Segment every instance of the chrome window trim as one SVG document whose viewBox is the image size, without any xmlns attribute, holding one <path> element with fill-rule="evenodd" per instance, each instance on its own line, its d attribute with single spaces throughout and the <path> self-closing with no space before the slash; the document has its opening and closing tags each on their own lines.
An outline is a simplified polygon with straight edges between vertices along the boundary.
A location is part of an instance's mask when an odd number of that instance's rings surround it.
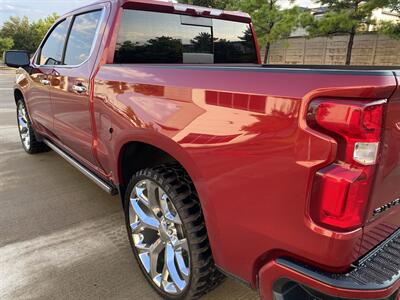
<svg viewBox="0 0 400 300">
<path fill-rule="evenodd" d="M 34 67 L 47 67 L 68 68 L 77 68 L 85 64 L 91 57 L 94 51 L 95 47 L 95 45 L 98 39 L 101 26 L 104 20 L 106 9 L 105 11 L 105 7 L 102 8 L 96 9 L 95 9 L 84 12 L 79 13 L 75 15 L 70 16 L 68 16 L 73 18 L 71 26 L 71 30 L 69 31 L 68 40 L 67 39 L 65 46 L 64 44 L 65 49 L 67 48 L 69 39 L 69 35 L 71 34 L 75 20 L 76 16 L 77 16 L 101 10 L 101 15 L 99 19 L 99 22 L 96 29 L 95 34 L 91 48 L 90 52 L 86 60 L 85 60 L 81 63 L 77 65 L 38 65 L 34 62 Z M 40 57 L 41 50 L 45 43 L 44 41 L 44 43 L 40 45 L 38 54 Z M 67 19 L 68 17 L 58 22 L 56 26 L 57 26 Z M 45 41 L 47 41 L 48 36 L 47 35 Z M 35 60 L 39 57 L 37 56 L 36 55 Z"/>
<path fill-rule="evenodd" d="M 66 16 L 68 17 L 63 17 L 56 22 L 49 30 L 44 37 L 32 58 L 32 65 L 35 67 L 39 67 L 54 66 L 52 65 L 43 65 L 37 64 L 37 61 L 41 59 L 40 58 L 42 50 L 48 39 L 55 29 L 62 23 L 66 21 L 67 21 L 68 18 L 73 18 L 73 16 Z M 69 28 L 71 25 L 72 24 L 69 24 Z M 64 44 L 65 46 L 65 42 L 64 40 Z M 68 30 L 67 33 L 68 35 Z"/>
</svg>

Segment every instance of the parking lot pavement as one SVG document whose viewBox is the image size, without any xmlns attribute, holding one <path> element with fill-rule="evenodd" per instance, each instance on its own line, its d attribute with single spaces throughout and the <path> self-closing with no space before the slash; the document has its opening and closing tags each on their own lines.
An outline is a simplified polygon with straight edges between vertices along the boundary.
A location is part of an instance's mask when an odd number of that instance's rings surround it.
<svg viewBox="0 0 400 300">
<path fill-rule="evenodd" d="M 12 86 L 15 76 L 13 71 L 0 71 L 0 299 L 159 299 L 144 279 L 131 254 L 123 222 L 123 216 L 118 198 L 106 194 L 53 152 L 31 156 L 26 154 L 20 145 L 15 118 L 15 106 L 12 94 Z M 243 285 L 228 279 L 218 288 L 203 299 L 258 299 L 257 294 Z"/>
</svg>

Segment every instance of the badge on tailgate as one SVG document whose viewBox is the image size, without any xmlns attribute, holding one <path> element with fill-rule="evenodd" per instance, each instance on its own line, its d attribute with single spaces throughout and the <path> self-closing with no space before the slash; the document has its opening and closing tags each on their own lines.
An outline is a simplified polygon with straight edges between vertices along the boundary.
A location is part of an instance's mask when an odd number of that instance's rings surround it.
<svg viewBox="0 0 400 300">
<path fill-rule="evenodd" d="M 373 215 L 375 216 L 380 214 L 386 211 L 391 208 L 396 207 L 394 206 L 400 205 L 400 198 L 397 198 L 391 202 L 380 207 L 375 209 Z"/>
</svg>

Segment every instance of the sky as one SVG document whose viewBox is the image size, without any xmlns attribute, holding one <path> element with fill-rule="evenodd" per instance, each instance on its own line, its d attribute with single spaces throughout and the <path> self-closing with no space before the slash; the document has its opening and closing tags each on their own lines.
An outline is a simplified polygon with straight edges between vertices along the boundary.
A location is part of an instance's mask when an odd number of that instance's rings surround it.
<svg viewBox="0 0 400 300">
<path fill-rule="evenodd" d="M 94 0 L 0 0 L 0 25 L 11 16 L 28 16 L 29 19 L 36 20 L 40 18 L 44 18 L 54 12 L 58 13 L 60 15 L 79 7 L 94 2 Z M 315 6 L 311 0 L 297 0 L 296 4 L 301 6 L 308 7 Z M 280 0 L 283 7 L 287 7 L 289 2 L 288 0 Z"/>
</svg>

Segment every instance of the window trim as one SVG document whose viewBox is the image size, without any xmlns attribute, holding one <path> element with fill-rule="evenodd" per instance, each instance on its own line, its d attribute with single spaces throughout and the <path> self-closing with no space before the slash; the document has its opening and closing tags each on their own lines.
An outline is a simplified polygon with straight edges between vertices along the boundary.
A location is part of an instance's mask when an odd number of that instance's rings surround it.
<svg viewBox="0 0 400 300">
<path fill-rule="evenodd" d="M 71 17 L 68 17 L 61 19 L 51 27 L 51 28 L 48 32 L 38 48 L 37 53 L 34 60 L 34 65 L 37 66 L 42 67 L 51 66 L 53 65 L 46 65 L 38 64 L 38 62 L 40 62 L 41 55 L 43 48 L 51 35 L 58 26 L 62 23 L 66 21 Z M 71 26 L 72 20 L 73 20 L 72 18 L 68 27 L 67 34 L 68 36 L 68 32 Z M 64 51 L 66 38 L 64 41 L 63 49 L 62 54 Z"/>
<path fill-rule="evenodd" d="M 86 11 L 73 15 L 67 17 L 61 20 L 55 24 L 46 36 L 46 37 L 41 44 L 37 53 L 38 53 L 35 59 L 35 67 L 43 67 L 72 68 L 76 68 L 81 66 L 87 62 L 91 57 L 94 51 L 96 43 L 99 37 L 100 29 L 105 17 L 106 10 L 103 6 L 103 8 L 94 9 Z M 62 63 L 64 63 L 65 57 L 66 52 L 70 36 L 76 17 L 85 14 L 91 13 L 92 12 L 101 11 L 101 13 L 94 37 L 88 57 L 84 61 L 77 65 L 66 65 L 62 64 L 58 65 L 43 65 L 37 64 L 37 60 L 40 59 L 42 49 L 47 40 L 56 27 L 64 21 L 71 17 L 72 18 L 68 28 L 66 37 L 64 41 L 63 49 L 62 54 Z"/>
<path fill-rule="evenodd" d="M 95 9 L 84 12 L 74 15 L 69 29 L 67 35 L 66 40 L 64 46 L 62 61 L 64 63 L 67 48 L 70 36 L 76 17 L 85 14 L 98 11 L 101 11 L 100 17 L 97 26 L 94 36 L 94 37 L 88 57 L 84 61 L 77 65 L 60 65 L 60 67 L 70 68 L 74 68 L 79 67 L 87 62 L 91 57 L 94 51 L 96 42 L 98 39 L 99 34 L 101 27 L 105 14 L 105 10 L 106 9 L 103 8 L 99 9 Z"/>
</svg>

